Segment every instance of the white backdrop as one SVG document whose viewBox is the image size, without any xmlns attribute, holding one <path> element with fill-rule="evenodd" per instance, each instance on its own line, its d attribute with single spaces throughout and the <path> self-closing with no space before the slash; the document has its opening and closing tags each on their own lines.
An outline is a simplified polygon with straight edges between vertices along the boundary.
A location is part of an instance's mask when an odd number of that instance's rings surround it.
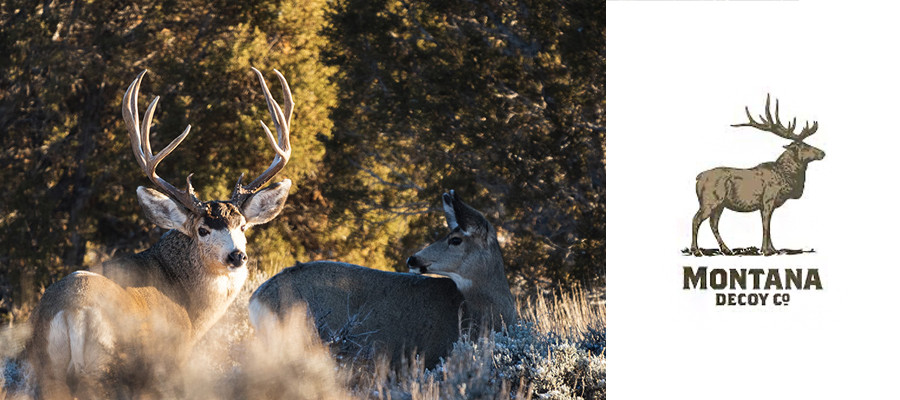
<svg viewBox="0 0 900 400">
<path fill-rule="evenodd" d="M 612 1 L 608 3 L 608 133 L 607 261 L 609 342 L 608 389 L 610 399 L 688 398 L 692 399 L 879 398 L 897 397 L 896 378 L 900 373 L 900 311 L 900 267 L 896 228 L 900 220 L 896 179 L 900 149 L 900 97 L 900 11 L 888 2 L 720 2 Z M 800 125 L 806 120 L 819 120 L 819 130 L 806 141 L 826 152 L 825 160 L 810 163 L 803 198 L 789 201 L 773 213 L 772 236 L 776 248 L 816 248 L 816 254 L 766 257 L 685 257 L 679 251 L 691 244 L 691 220 L 697 209 L 695 176 L 716 166 L 747 167 L 776 159 L 788 141 L 752 128 L 733 128 L 728 125 L 746 121 L 745 106 L 756 116 L 763 111 L 766 92 L 780 99 L 782 120 L 796 116 Z M 683 266 L 746 268 L 819 268 L 824 291 L 789 291 L 793 299 L 788 307 L 715 307 L 713 291 L 683 291 Z M 729 247 L 761 246 L 760 214 L 725 211 L 720 222 L 720 232 Z M 716 248 L 707 220 L 700 228 L 700 247 Z"/>
</svg>

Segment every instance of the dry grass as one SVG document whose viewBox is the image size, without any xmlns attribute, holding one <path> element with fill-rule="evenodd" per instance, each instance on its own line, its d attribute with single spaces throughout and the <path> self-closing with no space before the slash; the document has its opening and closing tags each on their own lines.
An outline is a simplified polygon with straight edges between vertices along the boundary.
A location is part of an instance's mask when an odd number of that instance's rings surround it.
<svg viewBox="0 0 900 400">
<path fill-rule="evenodd" d="M 578 285 L 569 290 L 556 293 L 550 296 L 538 296 L 521 299 L 518 303 L 518 312 L 520 319 L 531 322 L 538 331 L 543 334 L 551 334 L 576 339 L 582 338 L 593 329 L 600 327 L 605 327 L 605 301 L 603 297 L 603 293 L 598 290 L 591 292 L 586 291 Z"/>
<path fill-rule="evenodd" d="M 248 320 L 247 305 L 251 292 L 268 277 L 258 272 L 250 280 L 238 298 L 222 319 L 196 346 L 190 361 L 183 369 L 179 380 L 184 382 L 179 397 L 211 399 L 249 398 L 342 399 L 346 398 L 427 400 L 436 399 L 605 399 L 605 302 L 599 292 L 577 288 L 546 297 L 519 300 L 520 322 L 506 331 L 478 338 L 461 337 L 447 359 L 429 371 L 413 360 L 401 369 L 391 369 L 385 360 L 366 359 L 355 361 L 345 358 L 336 360 L 314 332 L 315 328 L 303 309 L 297 310 L 282 326 L 281 334 L 261 340 L 255 336 Z M 18 323 L 0 330 L 0 355 L 3 359 L 0 380 L 0 398 L 29 398 L 27 366 L 15 359 L 28 335 L 25 320 L 21 318 Z M 331 351 L 339 351 L 340 347 L 332 343 Z"/>
<path fill-rule="evenodd" d="M 321 342 L 303 306 L 294 309 L 267 338 L 257 338 L 249 322 L 247 306 L 251 293 L 268 277 L 260 272 L 252 277 L 220 322 L 195 347 L 191 361 L 185 368 L 185 398 L 208 399 L 248 398 L 289 399 L 345 399 L 350 396 L 336 373 L 337 366 L 327 349 Z"/>
<path fill-rule="evenodd" d="M 455 345 L 450 355 L 439 365 L 431 370 L 426 370 L 414 359 L 398 371 L 391 370 L 384 361 L 379 362 L 369 361 L 340 365 L 344 380 L 356 398 L 369 399 L 399 399 L 420 400 L 455 399 L 605 399 L 605 302 L 600 291 L 587 291 L 577 288 L 546 297 L 519 300 L 519 323 L 503 332 L 477 338 L 462 337 Z"/>
</svg>

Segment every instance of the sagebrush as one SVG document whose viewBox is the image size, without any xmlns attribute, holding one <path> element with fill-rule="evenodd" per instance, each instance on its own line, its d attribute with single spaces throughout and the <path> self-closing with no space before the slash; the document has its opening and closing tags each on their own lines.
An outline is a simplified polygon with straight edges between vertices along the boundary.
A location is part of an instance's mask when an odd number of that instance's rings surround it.
<svg viewBox="0 0 900 400">
<path fill-rule="evenodd" d="M 323 344 L 316 332 L 315 324 L 301 308 L 285 321 L 284 335 L 263 341 L 256 337 L 248 321 L 246 304 L 251 293 L 268 275 L 257 272 L 219 323 L 198 343 L 190 360 L 173 382 L 184 382 L 177 393 L 181 398 L 280 398 L 321 399 L 325 398 L 390 399 L 604 399 L 606 382 L 605 301 L 599 290 L 587 291 L 577 288 L 546 296 L 519 299 L 520 322 L 504 331 L 480 337 L 462 336 L 450 353 L 436 368 L 424 369 L 415 358 L 401 368 L 391 369 L 386 360 L 373 357 L 349 358 L 337 340 L 349 341 L 352 337 L 334 338 Z M 0 398 L 32 398 L 28 365 L 17 359 L 28 333 L 26 321 L 21 319 L 4 329 L 0 335 L 0 354 L 3 358 Z M 367 354 L 366 349 L 354 348 L 355 354 Z"/>
</svg>

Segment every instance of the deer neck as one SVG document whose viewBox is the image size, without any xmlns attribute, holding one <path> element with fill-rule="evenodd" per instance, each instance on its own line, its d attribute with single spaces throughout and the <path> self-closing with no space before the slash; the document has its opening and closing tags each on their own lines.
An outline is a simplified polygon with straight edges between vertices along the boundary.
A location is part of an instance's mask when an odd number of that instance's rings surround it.
<svg viewBox="0 0 900 400">
<path fill-rule="evenodd" d="M 473 322 L 490 324 L 494 329 L 499 329 L 505 324 L 514 324 L 516 320 L 516 311 L 514 302 L 505 273 L 503 261 L 499 246 L 495 239 L 489 242 L 490 251 L 485 255 L 469 262 L 480 264 L 471 269 L 476 273 L 470 274 L 471 278 L 464 285 L 457 281 L 457 286 L 466 301 L 467 309 Z"/>
<path fill-rule="evenodd" d="M 777 159 L 776 163 L 779 172 L 789 184 L 789 188 L 788 198 L 800 198 L 803 192 L 805 184 L 805 175 L 808 164 L 800 160 L 795 156 L 794 152 L 788 149 Z"/>
<path fill-rule="evenodd" d="M 163 277 L 161 290 L 178 303 L 184 306 L 193 327 L 194 339 L 201 338 L 224 313 L 234 300 L 246 281 L 249 272 L 246 267 L 231 270 L 219 267 L 206 265 L 197 252 L 193 239 L 175 230 L 170 230 L 147 252 L 152 252 L 159 263 Z"/>
</svg>

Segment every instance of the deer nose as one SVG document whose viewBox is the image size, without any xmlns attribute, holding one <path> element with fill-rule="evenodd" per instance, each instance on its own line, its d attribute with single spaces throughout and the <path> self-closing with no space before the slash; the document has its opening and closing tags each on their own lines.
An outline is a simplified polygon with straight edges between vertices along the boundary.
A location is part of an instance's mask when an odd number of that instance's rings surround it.
<svg viewBox="0 0 900 400">
<path fill-rule="evenodd" d="M 239 250 L 235 250 L 229 254 L 227 258 L 227 262 L 233 266 L 238 267 L 242 266 L 247 259 L 246 255 L 243 251 Z"/>
<path fill-rule="evenodd" d="M 407 261 L 407 266 L 411 269 L 409 270 L 415 269 L 419 269 L 421 273 L 425 273 L 425 267 L 421 262 L 416 256 L 410 256 Z"/>
</svg>

